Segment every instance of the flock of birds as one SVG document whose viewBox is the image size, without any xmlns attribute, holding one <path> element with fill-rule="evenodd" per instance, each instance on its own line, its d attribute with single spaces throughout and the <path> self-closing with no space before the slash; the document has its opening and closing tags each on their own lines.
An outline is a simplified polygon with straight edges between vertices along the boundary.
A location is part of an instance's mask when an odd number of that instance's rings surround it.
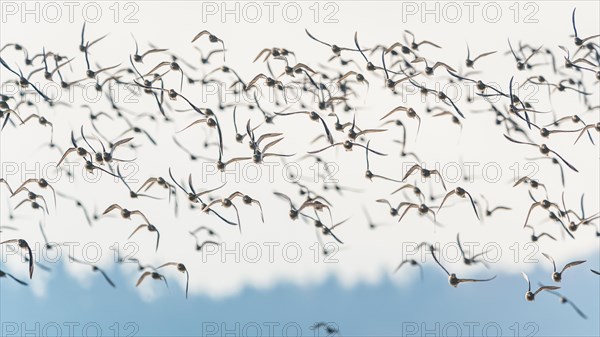
<svg viewBox="0 0 600 337">
<path fill-rule="evenodd" d="M 564 186 L 564 170 L 578 171 L 575 165 L 536 138 L 546 139 L 555 133 L 567 138 L 572 134 L 574 146 L 583 139 L 594 144 L 600 122 L 588 124 L 580 115 L 554 115 L 546 125 L 539 123 L 541 111 L 513 92 L 513 79 L 500 88 L 486 84 L 473 69 L 497 52 L 514 58 L 516 71 L 542 73 L 542 68 L 563 79 L 555 83 L 540 75 L 529 76 L 526 83 L 546 88 L 553 97 L 559 92 L 579 96 L 587 112 L 600 110 L 589 101 L 589 96 L 597 92 L 600 79 L 600 48 L 597 35 L 584 37 L 576 30 L 574 9 L 572 15 L 573 44 L 569 47 L 559 46 L 565 53 L 561 56 L 547 48 L 521 43 L 516 47 L 508 41 L 507 51 L 491 51 L 475 56 L 468 47 L 464 64 L 471 72 L 460 73 L 452 66 L 423 56 L 429 48 L 442 49 L 440 45 L 427 40 L 418 41 L 412 32 L 404 31 L 404 42 L 365 47 L 354 33 L 354 46 L 343 47 L 320 40 L 306 29 L 306 34 L 315 47 L 331 49 L 329 64 L 340 61 L 339 67 L 300 63 L 292 50 L 278 47 L 262 49 L 253 60 L 267 65 L 267 74 L 261 73 L 249 80 L 244 79 L 232 68 L 223 64 L 199 78 L 194 78 L 194 70 L 226 61 L 225 41 L 205 30 L 195 35 L 191 41 L 201 54 L 201 64 L 187 61 L 170 51 L 150 44 L 150 49 L 143 51 L 135 40 L 134 53 L 122 64 L 99 66 L 92 52 L 105 42 L 107 35 L 89 39 L 84 23 L 78 48 L 86 64 L 86 69 L 73 68 L 74 56 L 44 49 L 35 54 L 19 43 L 8 43 L 0 49 L 4 83 L 16 83 L 20 89 L 19 95 L 9 96 L 2 94 L 0 103 L 2 127 L 21 128 L 35 120 L 50 133 L 50 140 L 40 142 L 57 150 L 57 170 L 68 160 L 79 160 L 89 172 L 100 171 L 121 181 L 132 199 L 158 199 L 159 190 L 167 190 L 169 203 L 177 201 L 182 192 L 190 207 L 217 218 L 223 225 L 243 227 L 238 207 L 244 205 L 256 207 L 264 223 L 263 202 L 243 192 L 221 193 L 224 185 L 204 190 L 196 189 L 190 173 L 185 184 L 170 167 L 165 173 L 169 176 L 148 177 L 137 189 L 129 185 L 118 164 L 137 160 L 119 157 L 122 148 L 152 147 L 158 142 L 143 125 L 174 122 L 178 113 L 191 113 L 198 118 L 180 131 L 206 133 L 205 154 L 195 154 L 174 136 L 172 142 L 195 162 L 212 162 L 221 171 L 238 162 L 262 163 L 267 158 L 308 160 L 321 164 L 328 162 L 322 156 L 334 148 L 365 151 L 366 160 L 365 178 L 384 180 L 399 187 L 392 194 L 402 191 L 407 198 L 397 204 L 382 198 L 375 201 L 388 207 L 390 215 L 400 221 L 411 211 L 436 221 L 448 199 L 468 199 L 478 220 L 512 208 L 504 206 L 490 207 L 485 197 L 478 198 L 462 187 L 448 189 L 440 172 L 415 163 L 402 177 L 392 178 L 374 173 L 369 161 L 370 156 L 387 157 L 386 153 L 373 149 L 369 137 L 391 133 L 402 134 L 400 159 L 411 157 L 419 161 L 417 154 L 408 150 L 407 132 L 419 133 L 423 114 L 444 118 L 459 126 L 469 115 L 468 105 L 476 100 L 499 99 L 486 111 L 494 116 L 493 124 L 503 129 L 508 148 L 513 143 L 537 148 L 543 156 L 539 160 L 550 159 L 561 171 L 561 179 Z M 42 177 L 18 182 L 2 178 L 0 182 L 19 203 L 9 212 L 28 206 L 34 211 L 49 214 L 49 208 L 58 204 L 57 197 L 74 202 L 83 212 L 83 220 L 90 224 L 109 213 L 117 213 L 124 219 L 135 219 L 143 222 L 131 232 L 129 239 L 147 232 L 156 236 L 154 250 L 159 250 L 160 231 L 140 209 L 131 209 L 119 204 L 108 205 L 103 212 L 92 214 L 78 198 L 65 194 Z M 88 83 L 95 83 L 95 89 L 106 96 L 112 108 L 110 112 L 95 110 L 93 105 L 83 105 L 89 112 L 89 122 L 72 131 L 67 149 L 54 141 L 54 122 L 48 112 L 69 104 L 53 100 L 37 86 L 53 81 L 65 90 Z M 347 221 L 333 222 L 333 204 L 328 201 L 327 193 L 351 189 L 337 184 L 325 184 L 322 192 L 296 181 L 301 197 L 274 191 L 274 199 L 289 207 L 289 218 L 315 224 L 318 240 L 333 240 L 342 245 L 337 228 Z M 585 214 L 581 195 L 581 210 L 568 209 L 564 201 L 550 201 L 544 183 L 525 175 L 513 185 L 527 185 L 532 202 L 523 224 L 531 233 L 531 241 L 557 240 L 552 234 L 540 231 L 529 224 L 529 215 L 541 208 L 572 240 L 579 227 L 593 227 L 599 215 Z M 374 83 L 396 96 L 401 85 L 415 86 L 425 98 L 435 98 L 442 104 L 420 111 L 408 105 L 400 105 L 380 117 L 381 127 L 357 126 L 354 104 L 364 84 L 367 94 Z M 285 130 L 277 129 L 278 120 L 296 118 L 298 125 L 309 119 L 316 123 L 315 149 L 301 156 L 272 149 L 284 138 Z M 212 84 L 225 85 L 236 92 L 254 97 L 254 103 L 221 104 L 217 107 L 199 106 L 190 88 Z M 122 107 L 111 97 L 110 85 L 139 87 L 139 95 L 151 97 L 155 111 L 139 113 Z M 430 89 L 418 80 L 422 78 L 474 84 L 479 92 L 462 102 L 454 101 L 442 90 Z M 15 245 L 24 251 L 30 279 L 39 265 L 33 257 L 29 238 L 18 238 L 18 228 L 2 226 L 2 245 Z M 168 283 L 161 270 L 173 267 L 186 276 L 186 299 L 190 274 L 183 263 L 167 262 L 157 267 L 145 265 L 135 259 L 140 272 L 136 286 L 149 279 Z M 449 284 L 456 287 L 463 282 L 491 282 L 496 276 L 484 279 L 460 278 L 442 265 L 432 244 L 424 242 L 419 246 L 430 251 L 434 260 L 447 275 Z M 569 303 L 583 318 L 587 317 L 572 302 L 556 291 L 558 286 L 540 285 L 534 292 L 527 274 L 522 274 L 527 283 L 526 300 L 531 302 L 543 291 L 555 294 L 564 303 Z M 218 230 L 202 226 L 189 232 L 196 240 L 196 250 L 200 251 L 207 245 L 218 245 Z M 426 181 L 439 183 L 445 194 L 426 196 L 421 187 L 406 181 L 417 174 Z M 261 106 L 255 90 L 259 87 L 273 89 L 275 103 L 282 111 L 268 111 Z M 288 104 L 284 90 L 293 83 L 314 101 Z M 567 270 L 587 261 L 573 261 L 559 269 L 551 255 L 543 254 L 554 266 L 552 282 L 559 283 Z M 244 157 L 226 158 L 225 151 L 230 141 L 250 145 Z M 103 269 L 71 255 L 69 261 L 89 265 L 94 272 L 99 272 L 112 287 L 116 286 Z M 474 255 L 464 252 L 458 234 L 457 239 L 465 264 L 485 263 L 479 254 Z M 124 130 L 117 136 L 105 136 L 112 131 L 97 126 L 100 119 L 113 124 L 113 130 Z M 39 227 L 48 250 L 61 244 L 47 241 L 41 219 Z M 419 261 L 408 259 L 401 262 L 396 271 L 407 264 L 422 268 Z M 244 127 L 237 128 L 242 108 L 248 117 Z M 28 283 L 1 270 L 0 277 L 9 277 L 24 286 Z M 222 128 L 224 119 L 233 119 L 233 130 Z M 221 213 L 230 208 L 234 209 L 235 219 L 229 219 Z M 539 63 L 540 58 L 550 56 L 552 63 Z M 25 109 L 37 109 L 37 113 L 22 115 Z M 543 191 L 544 198 L 535 198 L 532 192 Z M 586 80 L 594 81 L 593 88 L 585 88 Z M 335 95 L 327 84 L 336 85 Z M 176 102 L 186 108 L 174 109 Z M 49 205 L 46 200 L 51 195 L 54 201 Z M 282 69 L 273 65 L 283 61 Z M 209 236 L 202 241 L 200 234 Z M 370 228 L 377 226 L 369 220 Z M 41 104 L 33 100 L 41 97 Z"/>
</svg>

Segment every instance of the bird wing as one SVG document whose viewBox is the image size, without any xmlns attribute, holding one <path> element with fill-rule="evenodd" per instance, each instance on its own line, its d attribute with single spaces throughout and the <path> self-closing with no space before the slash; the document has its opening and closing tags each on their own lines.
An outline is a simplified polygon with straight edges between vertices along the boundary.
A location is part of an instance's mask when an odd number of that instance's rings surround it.
<svg viewBox="0 0 600 337">
<path fill-rule="evenodd" d="M 410 261 L 408 260 L 403 260 L 396 268 L 394 271 L 394 273 L 398 271 L 402 266 L 408 262 Z"/>
<path fill-rule="evenodd" d="M 521 274 L 528 284 L 528 291 L 531 291 L 531 284 L 529 279 L 527 275 L 527 273 L 526 275 L 523 271 Z"/>
<path fill-rule="evenodd" d="M 443 199 L 439 207 L 438 206 L 438 211 L 439 213 L 439 209 L 440 211 L 443 205 L 447 199 L 449 197 L 454 194 L 455 194 L 455 190 L 451 190 L 453 191 L 448 192 Z"/>
<path fill-rule="evenodd" d="M 98 270 L 109 284 L 114 288 L 116 288 L 116 286 L 113 282 L 107 275 L 103 270 L 99 269 Z"/>
<path fill-rule="evenodd" d="M 122 207 L 117 204 L 113 204 L 109 206 L 103 213 L 103 215 L 104 215 L 110 212 L 115 209 L 123 210 L 122 209 Z"/>
<path fill-rule="evenodd" d="M 460 283 L 467 282 L 485 282 L 490 281 L 496 278 L 496 276 L 493 276 L 493 277 L 486 279 L 458 279 L 459 284 Z"/>
<path fill-rule="evenodd" d="M 546 290 L 556 290 L 561 288 L 557 286 L 540 286 L 542 287 L 538 288 L 534 294 L 535 295 L 536 295 L 540 292 Z"/>
<path fill-rule="evenodd" d="M 580 260 L 582 261 L 577 261 L 571 262 L 565 265 L 561 271 L 561 273 L 565 271 L 567 269 L 575 266 L 586 262 L 586 260 Z"/>
<path fill-rule="evenodd" d="M 148 227 L 148 225 L 146 224 L 141 224 L 143 225 L 139 225 L 131 234 L 128 238 L 129 239 L 139 230 L 144 227 Z"/>
<path fill-rule="evenodd" d="M 131 211 L 132 216 L 134 214 L 140 215 L 143 218 L 146 223 L 146 224 L 150 224 L 149 220 L 147 218 L 142 212 L 138 210 L 133 210 L 135 211 Z"/>
<path fill-rule="evenodd" d="M 531 213 L 534 208 L 542 204 L 540 203 L 542 202 L 536 202 L 532 204 L 529 210 L 525 221 L 523 229 L 524 227 L 525 229 L 525 225 L 527 225 L 528 220 Z"/>
<path fill-rule="evenodd" d="M 545 253 L 542 253 L 543 256 L 551 262 L 552 262 L 553 266 L 553 271 L 556 272 L 556 265 L 554 259 L 552 257 Z"/>
<path fill-rule="evenodd" d="M 465 192 L 469 198 L 470 200 L 475 213 L 476 213 L 477 218 L 480 219 L 475 202 L 472 197 L 470 193 L 466 191 Z"/>
<path fill-rule="evenodd" d="M 136 284 L 136 287 L 140 285 L 143 280 L 149 275 L 153 272 L 147 271 L 143 273 L 138 280 Z"/>
<path fill-rule="evenodd" d="M 440 263 L 435 255 L 435 253 L 431 246 L 430 247 L 430 251 L 436 263 L 445 271 L 448 276 L 450 276 L 450 274 L 446 268 Z"/>
</svg>

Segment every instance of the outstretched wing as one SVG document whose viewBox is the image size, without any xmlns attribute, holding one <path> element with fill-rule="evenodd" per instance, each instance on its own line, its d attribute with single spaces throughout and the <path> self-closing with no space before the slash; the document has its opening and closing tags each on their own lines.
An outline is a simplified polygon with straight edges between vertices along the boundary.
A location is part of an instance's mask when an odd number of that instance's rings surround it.
<svg viewBox="0 0 600 337">
<path fill-rule="evenodd" d="M 143 280 L 149 275 L 153 272 L 147 271 L 145 272 L 144 272 L 138 280 L 136 284 L 136 287 L 140 285 Z"/>
<path fill-rule="evenodd" d="M 446 268 L 440 263 L 435 255 L 435 253 L 431 246 L 430 247 L 430 251 L 436 263 L 445 271 L 448 276 L 450 276 L 450 274 Z"/>
</svg>

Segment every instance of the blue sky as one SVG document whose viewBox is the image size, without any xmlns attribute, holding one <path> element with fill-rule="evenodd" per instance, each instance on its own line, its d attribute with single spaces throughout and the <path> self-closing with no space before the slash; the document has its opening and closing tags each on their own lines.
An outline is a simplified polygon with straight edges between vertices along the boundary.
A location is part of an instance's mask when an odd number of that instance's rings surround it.
<svg viewBox="0 0 600 337">
<path fill-rule="evenodd" d="M 57 266 L 45 297 L 38 297 L 26 288 L 2 278 L 1 291 L 2 335 L 10 336 L 16 324 L 15 336 L 25 336 L 28 329 L 43 335 L 56 335 L 55 324 L 61 326 L 63 337 L 68 335 L 69 322 L 79 322 L 73 328 L 76 335 L 84 335 L 83 327 L 87 325 L 87 335 L 95 335 L 96 327 L 100 327 L 104 336 L 113 336 L 118 326 L 121 335 L 135 332 L 135 336 L 227 336 L 236 335 L 257 336 L 281 335 L 296 336 L 299 327 L 303 336 L 315 336 L 309 326 L 321 320 L 338 325 L 342 336 L 443 335 L 447 336 L 496 335 L 501 328 L 502 336 L 565 336 L 597 336 L 600 332 L 600 304 L 599 299 L 600 277 L 591 273 L 588 267 L 595 263 L 589 263 L 580 268 L 573 268 L 563 282 L 564 293 L 588 315 L 588 320 L 581 319 L 567 304 L 560 305 L 557 297 L 543 293 L 532 303 L 524 301 L 525 283 L 520 275 L 500 275 L 495 282 L 476 284 L 464 284 L 455 289 L 449 286 L 444 275 L 436 268 L 426 267 L 424 282 L 412 281 L 408 284 L 398 285 L 388 279 L 376 284 L 363 284 L 347 289 L 332 278 L 317 286 L 303 287 L 288 285 L 279 285 L 267 291 L 246 289 L 237 296 L 216 300 L 201 296 L 192 296 L 186 301 L 180 287 L 175 286 L 152 302 L 143 301 L 133 287 L 132 281 L 115 271 L 111 275 L 117 284 L 117 289 L 112 289 L 100 278 L 95 278 L 90 288 L 86 289 Z M 529 275 L 535 285 L 539 279 L 548 285 L 550 276 L 540 270 Z M 399 278 L 408 276 L 394 275 Z"/>
</svg>

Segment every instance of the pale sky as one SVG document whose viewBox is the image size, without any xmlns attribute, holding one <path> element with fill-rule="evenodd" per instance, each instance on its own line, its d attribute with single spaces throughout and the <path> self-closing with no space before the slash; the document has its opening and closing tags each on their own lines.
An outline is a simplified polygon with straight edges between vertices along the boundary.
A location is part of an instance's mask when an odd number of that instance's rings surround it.
<svg viewBox="0 0 600 337">
<path fill-rule="evenodd" d="M 190 273 L 190 295 L 204 295 L 214 298 L 238 296 L 245 287 L 268 290 L 283 282 L 315 287 L 331 276 L 348 289 L 362 283 L 374 285 L 389 279 L 398 286 L 409 288 L 419 281 L 419 272 L 406 267 L 401 274 L 392 271 L 403 258 L 414 258 L 431 267 L 425 278 L 439 278 L 439 287 L 448 286 L 429 254 L 410 255 L 410 248 L 424 240 L 441 246 L 443 266 L 462 277 L 483 278 L 542 270 L 550 276 L 552 265 L 540 253 L 549 253 L 561 266 L 573 260 L 592 260 L 581 269 L 598 269 L 597 225 L 579 229 L 573 240 L 538 207 L 528 221 L 538 231 L 546 231 L 558 239 L 530 244 L 530 231 L 522 227 L 532 202 L 525 186 L 511 187 L 516 178 L 529 174 L 546 185 L 549 200 L 560 203 L 563 190 L 567 207 L 579 211 L 580 196 L 585 193 L 586 216 L 598 212 L 599 197 L 598 133 L 592 130 L 595 146 L 584 136 L 573 146 L 577 133 L 556 134 L 545 140 L 533 129 L 529 135 L 534 142 L 547 144 L 577 168 L 578 174 L 564 165 L 566 185 L 563 189 L 558 168 L 547 160 L 527 160 L 541 155 L 536 148 L 507 142 L 504 127 L 496 126 L 491 112 L 475 113 L 490 107 L 481 97 L 468 104 L 473 86 L 447 84 L 449 77 L 441 66 L 433 76 L 421 75 L 414 79 L 430 88 L 446 90 L 465 114 L 461 129 L 446 117 L 434 117 L 424 109 L 433 106 L 451 107 L 403 86 L 396 97 L 384 88 L 381 73 L 366 72 L 364 59 L 355 51 L 342 51 L 342 59 L 356 61 L 343 67 L 328 47 L 310 39 L 304 30 L 326 42 L 353 49 L 355 31 L 363 48 L 403 42 L 404 30 L 412 31 L 418 40 L 430 40 L 443 48 L 422 45 L 417 52 L 431 64 L 441 61 L 464 73 L 467 43 L 472 55 L 498 51 L 477 61 L 473 78 L 497 84 L 505 93 L 512 75 L 517 95 L 544 113 L 534 118 L 541 126 L 552 122 L 553 118 L 577 114 L 588 124 L 598 122 L 598 110 L 588 111 L 579 94 L 571 91 L 549 93 L 545 87 L 526 86 L 516 89 L 531 76 L 542 75 L 555 84 L 566 77 L 553 73 L 548 54 L 534 55 L 531 64 L 543 64 L 527 71 L 518 71 L 507 42 L 551 49 L 561 67 L 565 54 L 558 46 L 565 46 L 574 53 L 570 12 L 577 6 L 577 30 L 581 37 L 597 34 L 599 3 L 592 1 L 567 2 L 491 3 L 354 2 L 236 3 L 176 1 L 166 3 L 155 1 L 69 5 L 41 3 L 26 15 L 20 2 L 2 1 L 1 44 L 20 43 L 34 56 L 44 48 L 74 59 L 63 72 L 70 82 L 85 76 L 85 57 L 78 49 L 82 24 L 87 17 L 86 41 L 109 35 L 90 49 L 92 67 L 129 66 L 129 55 L 135 51 L 132 33 L 142 51 L 154 46 L 165 49 L 197 67 L 197 71 L 181 62 L 185 75 L 196 79 L 225 64 L 236 71 L 247 82 L 260 72 L 267 74 L 266 62 L 251 62 L 263 48 L 282 47 L 295 52 L 289 63 L 300 62 L 333 76 L 351 70 L 363 72 L 371 85 L 351 84 L 357 95 L 349 101 L 356 110 L 356 123 L 362 128 L 381 128 L 380 118 L 398 105 L 412 106 L 422 119 L 418 136 L 416 121 L 397 111 L 389 120 L 400 118 L 408 128 L 406 150 L 416 152 L 424 166 L 441 170 L 449 190 L 461 186 L 482 203 L 481 194 L 493 205 L 504 205 L 513 209 L 478 221 L 468 201 L 452 196 L 437 215 L 438 227 L 412 209 L 400 223 L 389 215 L 388 206 L 374 201 L 383 197 L 395 204 L 405 200 L 419 201 L 410 192 L 390 194 L 402 184 L 365 178 L 365 149 L 330 149 L 318 155 L 335 166 L 334 180 L 355 191 L 322 191 L 323 180 L 303 154 L 327 146 L 323 138 L 311 145 L 323 127 L 304 116 L 277 117 L 274 125 L 260 125 L 256 133 L 281 132 L 284 139 L 272 148 L 272 152 L 296 154 L 284 162 L 276 158 L 267 159 L 273 166 L 242 165 L 225 176 L 214 173 L 214 166 L 193 161 L 172 142 L 173 135 L 193 153 L 216 160 L 216 147 L 203 148 L 204 141 L 216 142 L 217 134 L 203 125 L 177 133 L 199 117 L 195 112 L 176 112 L 190 107 L 181 99 L 167 102 L 172 123 L 128 116 L 150 133 L 159 145 L 152 145 L 144 135 L 128 132 L 139 149 L 120 148 L 114 157 L 135 159 L 135 164 L 120 166 L 134 190 L 150 177 L 168 177 L 168 168 L 181 183 L 191 173 L 198 190 L 226 186 L 211 195 L 219 199 L 239 190 L 262 203 L 265 222 L 261 222 L 258 208 L 238 202 L 243 231 L 190 207 L 178 189 L 179 214 L 175 216 L 166 191 L 154 186 L 147 193 L 162 199 L 131 199 L 125 186 L 111 177 L 83 178 L 81 165 L 75 168 L 74 181 L 52 168 L 62 154 L 46 147 L 51 130 L 32 121 L 16 128 L 9 125 L 2 131 L 2 176 L 15 188 L 28 177 L 46 177 L 58 192 L 79 198 L 90 212 L 100 212 L 113 203 L 141 210 L 160 231 L 160 248 L 155 252 L 155 235 L 143 230 L 126 239 L 140 222 L 109 214 L 88 227 L 82 212 L 69 200 L 59 197 L 55 208 L 51 192 L 40 190 L 48 201 L 49 214 L 39 214 L 26 205 L 14 211 L 15 221 L 8 220 L 8 205 L 14 207 L 25 195 L 12 197 L 2 188 L 2 226 L 18 227 L 18 233 L 2 231 L 2 240 L 20 237 L 37 246 L 36 257 L 42 264 L 62 264 L 68 253 L 86 257 L 112 274 L 118 274 L 134 283 L 140 274 L 134 266 L 115 265 L 115 249 L 128 252 L 145 264 L 156 265 L 173 261 L 185 263 Z M 297 187 L 286 181 L 284 164 L 300 169 L 301 181 L 330 200 L 333 223 L 350 219 L 334 231 L 345 244 L 338 246 L 332 258 L 319 255 L 314 226 L 309 222 L 289 220 L 287 203 L 273 195 L 274 190 L 290 195 L 298 205 L 302 200 Z M 22 118 L 38 112 L 52 122 L 54 142 L 63 149 L 70 147 L 70 131 L 83 127 L 90 138 L 94 133 L 85 104 L 115 116 L 105 97 L 97 97 L 92 87 L 85 90 L 61 91 L 61 101 L 71 104 L 50 109 L 47 104 L 18 108 Z M 389 124 L 386 132 L 367 135 L 373 149 L 388 156 L 369 155 L 372 172 L 400 180 L 414 160 L 399 157 L 401 129 Z M 220 112 L 214 87 L 201 88 L 184 82 L 182 94 L 201 107 L 213 107 L 223 130 L 225 159 L 249 155 L 247 142 L 236 144 L 231 107 Z M 135 96 L 120 88 L 117 105 L 126 110 L 158 116 L 156 104 L 149 95 Z M 203 224 L 218 232 L 223 245 L 196 252 L 194 238 L 187 233 Z M 456 233 L 473 254 L 490 249 L 484 258 L 491 268 L 464 265 L 457 257 Z M 204 36 L 192 44 L 192 38 L 205 28 L 224 41 L 226 61 L 217 53 L 203 66 L 195 46 L 206 52 L 221 47 Z M 42 221 L 49 241 L 80 243 L 71 250 L 60 248 L 61 260 L 44 251 L 38 222 Z M 260 113 L 246 108 L 251 99 L 242 97 L 237 112 L 237 127 L 243 130 L 249 118 L 256 127 L 262 120 Z M 158 281 L 135 289 L 144 302 L 181 294 L 166 292 Z M 88 288 L 97 277 L 84 265 L 66 263 L 66 273 Z M 97 127 L 110 139 L 119 139 L 128 126 L 121 120 L 98 120 Z M 43 297 L 53 288 L 47 284 L 56 275 L 37 271 L 30 285 L 34 293 Z M 2 267 L 26 279 L 25 265 L 3 247 Z M 7 47 L 0 55 L 14 69 L 25 69 L 23 53 Z M 598 81 L 586 71 L 584 79 L 591 106 L 599 105 Z M 147 55 L 137 67 L 144 74 L 170 56 L 161 53 Z M 417 181 L 426 196 L 446 193 L 438 182 Z M 14 75 L 2 68 L 3 94 L 15 94 Z M 457 171 L 463 164 L 473 165 L 474 182 L 462 182 Z M 179 90 L 180 74 L 174 71 L 164 76 L 164 87 Z M 32 78 L 55 98 L 57 86 L 46 82 L 41 71 Z M 185 277 L 175 270 L 164 271 L 170 282 L 185 288 Z M 375 222 L 386 225 L 371 231 L 362 209 L 366 209 Z M 260 105 L 270 112 L 283 110 L 264 97 Z M 283 71 L 283 61 L 269 60 L 276 77 Z M 343 112 L 341 106 L 336 111 L 342 122 L 352 121 L 352 112 Z M 232 84 L 234 76 L 215 73 L 211 77 Z M 232 210 L 213 206 L 231 220 L 236 216 Z M 380 51 L 368 57 L 377 65 L 382 64 Z M 302 110 L 298 102 L 290 104 L 288 112 Z M 507 108 L 507 98 L 495 103 L 501 110 Z M 531 191 L 538 200 L 545 196 L 541 189 Z M 336 141 L 344 141 L 345 135 L 333 130 Z M 240 99 L 230 93 L 224 97 L 230 103 Z M 313 97 L 304 92 L 301 100 L 307 104 Z M 564 130 L 581 127 L 565 122 Z M 331 130 L 336 119 L 325 117 Z M 512 137 L 524 141 L 522 135 L 513 132 Z M 281 82 L 291 82 L 293 78 L 282 76 Z M 67 161 L 82 161 L 73 154 Z M 416 174 L 406 181 L 416 183 Z M 521 286 L 514 296 L 523 296 Z M 321 216 L 329 224 L 329 214 Z"/>
</svg>

